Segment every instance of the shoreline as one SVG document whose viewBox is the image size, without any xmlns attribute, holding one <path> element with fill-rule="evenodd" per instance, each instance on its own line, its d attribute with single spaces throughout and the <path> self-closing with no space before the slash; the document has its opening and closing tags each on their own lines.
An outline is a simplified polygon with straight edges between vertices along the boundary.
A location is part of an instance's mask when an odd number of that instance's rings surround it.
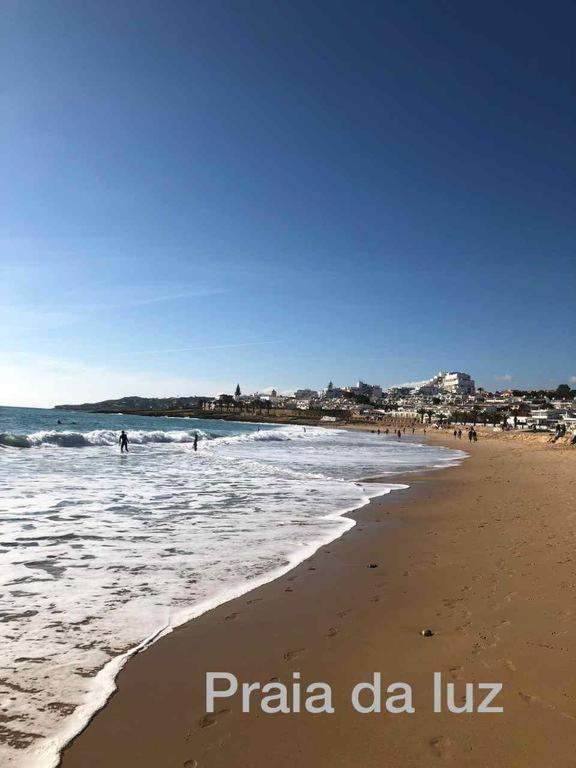
<svg viewBox="0 0 576 768">
<path fill-rule="evenodd" d="M 113 657 L 97 673 L 95 667 L 89 681 L 91 685 L 87 701 L 77 706 L 64 721 L 59 729 L 39 729 L 38 733 L 51 733 L 50 737 L 31 745 L 31 756 L 21 754 L 26 766 L 57 766 L 62 746 L 69 743 L 81 733 L 99 710 L 104 706 L 116 688 L 115 679 L 118 673 L 131 658 L 149 647 L 171 631 L 174 626 L 179 626 L 216 607 L 226 603 L 292 570 L 296 565 L 314 554 L 318 548 L 340 536 L 356 523 L 349 513 L 362 508 L 375 493 L 381 494 L 383 489 L 369 489 L 372 481 L 385 483 L 388 489 L 398 489 L 397 474 L 381 478 L 361 478 L 353 482 L 359 487 L 364 486 L 356 499 L 347 503 L 352 506 L 326 514 L 325 510 L 331 508 L 331 504 L 324 504 L 322 517 L 349 521 L 344 530 L 340 527 L 325 538 L 315 536 L 311 543 L 299 548 L 282 567 L 271 570 L 258 579 L 252 579 L 235 590 L 223 590 L 212 599 L 203 601 L 183 610 L 179 607 L 176 618 L 172 617 L 169 625 L 160 626 L 154 622 L 150 624 L 149 634 L 136 644 L 126 643 L 118 656 Z M 4 735 L 7 744 L 10 733 L 9 727 Z M 57 694 L 51 693 L 52 698 L 56 700 Z M 62 698 L 62 702 L 69 700 Z"/>
<path fill-rule="evenodd" d="M 158 630 L 151 636 L 143 641 L 120 657 L 115 658 L 99 672 L 97 677 L 103 676 L 106 690 L 98 705 L 85 707 L 91 712 L 82 716 L 83 724 L 73 726 L 67 730 L 73 734 L 64 737 L 52 764 L 55 768 L 64 765 L 64 755 L 90 726 L 92 722 L 107 706 L 111 700 L 119 691 L 118 679 L 127 665 L 135 656 L 148 650 L 162 639 L 179 630 L 210 612 L 231 605 L 267 585 L 288 576 L 295 570 L 312 558 L 322 549 L 350 533 L 359 522 L 356 516 L 361 510 L 390 496 L 396 491 L 410 492 L 414 488 L 408 481 L 428 480 L 430 476 L 458 467 L 467 456 L 461 459 L 454 458 L 454 463 L 430 468 L 424 471 L 420 470 L 409 471 L 384 477 L 379 476 L 362 478 L 351 482 L 364 486 L 377 485 L 393 486 L 386 490 L 365 496 L 363 502 L 358 506 L 325 515 L 325 519 L 346 518 L 350 521 L 350 525 L 322 543 L 310 543 L 301 557 L 294 555 L 288 564 L 273 570 L 251 583 L 242 585 L 236 590 L 225 596 L 218 596 L 189 609 L 186 617 Z M 344 428 L 333 424 L 333 428 Z M 363 425 L 357 425 L 362 432 Z M 356 429 L 349 424 L 348 429 Z"/>
<path fill-rule="evenodd" d="M 31 768 L 42 765 L 48 768 L 60 765 L 61 755 L 89 726 L 116 693 L 118 676 L 132 659 L 183 626 L 209 612 L 240 599 L 253 591 L 290 573 L 301 564 L 315 555 L 318 550 L 330 544 L 346 534 L 357 524 L 354 514 L 377 498 L 381 498 L 399 490 L 409 490 L 409 486 L 402 482 L 403 475 L 393 474 L 385 477 L 362 478 L 348 481 L 362 488 L 362 497 L 354 506 L 322 515 L 323 519 L 341 521 L 343 525 L 340 529 L 313 540 L 292 553 L 285 565 L 279 566 L 256 578 L 250 579 L 234 588 L 218 593 L 213 597 L 187 608 L 177 610 L 172 615 L 169 624 L 158 628 L 150 635 L 121 655 L 110 660 L 94 677 L 88 701 L 78 706 L 76 710 L 67 720 L 59 734 L 41 743 L 36 756 L 30 763 Z M 454 464 L 450 463 L 446 466 L 454 466 L 462 460 L 454 456 Z M 405 473 L 410 478 L 421 470 Z M 439 465 L 427 471 L 436 471 L 443 468 Z"/>
<path fill-rule="evenodd" d="M 146 638 L 123 654 L 114 658 L 99 671 L 94 679 L 96 691 L 92 692 L 96 701 L 91 701 L 78 707 L 80 717 L 75 720 L 72 716 L 60 737 L 49 740 L 50 748 L 41 750 L 37 768 L 58 768 L 61 764 L 62 757 L 67 748 L 88 728 L 93 720 L 105 707 L 118 690 L 117 679 L 125 667 L 135 656 L 146 651 L 167 636 L 206 614 L 236 601 L 270 583 L 282 578 L 313 556 L 320 549 L 332 543 L 348 533 L 357 523 L 352 514 L 366 507 L 374 500 L 387 496 L 396 491 L 409 490 L 410 486 L 399 483 L 393 483 L 382 478 L 367 478 L 363 480 L 351 481 L 359 485 L 381 485 L 394 486 L 380 492 L 364 496 L 363 501 L 357 506 L 324 515 L 323 519 L 340 519 L 345 518 L 350 521 L 349 525 L 336 534 L 325 539 L 322 543 L 312 542 L 304 548 L 300 557 L 296 552 L 287 563 L 224 593 L 218 594 L 191 607 L 177 612 L 170 624 L 159 628 Z M 46 751 L 53 755 L 50 763 L 46 764 L 45 757 Z M 30 768 L 35 768 L 37 763 L 32 763 Z"/>
<path fill-rule="evenodd" d="M 350 664 L 367 641 L 371 659 L 381 659 L 371 639 L 377 637 L 386 651 L 385 657 L 396 656 L 396 666 L 387 662 L 392 680 L 410 680 L 406 662 L 421 681 L 430 650 L 438 651 L 439 637 L 424 641 L 418 631 L 429 624 L 441 638 L 446 630 L 435 627 L 444 613 L 455 613 L 467 596 L 446 597 L 432 612 L 422 609 L 430 589 L 428 579 L 412 588 L 408 607 L 402 599 L 413 574 L 433 575 L 438 554 L 425 545 L 442 539 L 442 530 L 427 529 L 431 522 L 447 523 L 443 507 L 454 494 L 466 493 L 480 460 L 498 475 L 502 470 L 499 464 L 518 460 L 518 453 L 538 464 L 543 456 L 574 469 L 573 454 L 548 450 L 548 446 L 506 441 L 496 438 L 470 446 L 472 458 L 458 466 L 411 476 L 406 494 L 387 494 L 348 514 L 357 524 L 282 576 L 250 591 L 250 597 L 231 600 L 187 623 L 130 660 L 118 677 L 118 690 L 84 730 L 62 751 L 62 768 L 132 765 L 264 766 L 272 750 L 277 765 L 290 765 L 294 743 L 298 744 L 301 765 L 349 764 L 340 758 L 340 752 L 353 756 L 338 738 L 336 755 L 330 732 L 335 725 L 362 754 L 361 765 L 415 765 L 434 756 L 459 758 L 458 765 L 485 765 L 489 735 L 480 717 L 462 729 L 481 756 L 466 763 L 456 736 L 432 735 L 438 727 L 427 711 L 412 716 L 422 723 L 420 729 L 400 718 L 391 745 L 366 752 L 367 744 L 381 741 L 371 717 L 363 719 L 341 707 L 332 717 L 242 715 L 235 699 L 227 712 L 211 719 L 203 710 L 203 676 L 206 671 L 226 670 L 238 674 L 239 680 L 285 679 L 289 670 L 300 669 L 307 680 L 336 679 L 335 690 L 343 692 L 351 678 L 366 679 L 365 663 Z M 535 718 L 549 717 L 569 749 L 576 748 L 576 740 L 563 732 L 576 718 L 573 702 L 566 712 L 547 699 L 531 693 L 506 694 L 517 727 L 519 702 L 546 702 L 531 708 Z M 450 663 L 438 664 L 445 673 L 460 681 L 464 668 L 460 647 L 470 633 L 470 616 L 449 634 Z M 491 644 L 479 634 L 470 651 L 469 662 L 490 654 Z M 481 665 L 512 682 L 513 660 Z M 427 434 L 427 442 L 456 448 L 448 434 Z M 452 513 L 450 537 L 463 537 L 462 521 L 454 521 Z M 389 627 L 380 614 L 380 606 L 397 619 Z M 410 615 L 409 632 L 399 617 L 406 613 Z M 481 567 L 472 583 L 488 578 Z M 542 764 L 558 766 L 570 764 L 549 759 Z M 528 765 L 519 754 L 513 753 L 518 765 Z M 442 586 L 448 593 L 457 587 L 454 583 Z M 498 634 L 483 627 L 484 637 Z M 374 660 L 368 671 L 381 670 Z M 450 549 L 450 539 L 445 539 L 442 547 Z M 478 532 L 474 530 L 473 545 L 477 546 Z M 326 657 L 338 663 L 326 666 Z M 446 661 L 447 648 L 439 654 Z M 366 567 L 375 559 L 377 568 Z M 477 512 L 488 513 L 482 504 Z M 427 686 L 414 686 L 422 693 Z"/>
</svg>

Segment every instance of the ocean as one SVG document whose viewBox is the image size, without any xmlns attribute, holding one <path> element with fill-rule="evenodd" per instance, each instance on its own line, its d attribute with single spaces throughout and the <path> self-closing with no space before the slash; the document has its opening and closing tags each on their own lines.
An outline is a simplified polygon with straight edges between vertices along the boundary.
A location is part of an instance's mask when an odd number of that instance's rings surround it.
<svg viewBox="0 0 576 768">
<path fill-rule="evenodd" d="M 465 453 L 420 444 L 417 436 L 396 437 L 315 427 L 283 426 L 165 417 L 145 417 L 17 408 L 0 409 L 0 765 L 12 768 L 50 768 L 58 763 L 59 752 L 113 692 L 115 676 L 128 657 L 183 622 L 280 575 L 353 526 L 355 522 L 342 514 L 366 504 L 370 497 L 409 487 L 393 481 L 399 474 L 457 464 Z M 124 428 L 130 438 L 129 454 L 120 454 L 117 435 Z M 382 477 L 382 483 L 362 483 L 367 477 Z M 198 452 L 193 451 L 194 434 L 199 436 Z"/>
</svg>

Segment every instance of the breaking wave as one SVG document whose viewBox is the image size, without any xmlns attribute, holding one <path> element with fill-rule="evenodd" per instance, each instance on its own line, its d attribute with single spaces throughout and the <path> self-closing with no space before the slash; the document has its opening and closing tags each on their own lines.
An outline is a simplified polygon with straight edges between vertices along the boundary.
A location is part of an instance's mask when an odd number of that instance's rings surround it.
<svg viewBox="0 0 576 768">
<path fill-rule="evenodd" d="M 45 445 L 75 448 L 93 446 L 110 446 L 118 444 L 119 432 L 114 430 L 105 430 L 101 429 L 88 432 L 62 431 L 55 430 L 34 432 L 30 434 L 0 433 L 0 445 L 8 447 L 25 448 L 39 447 Z M 180 430 L 165 431 L 161 430 L 148 431 L 138 430 L 129 432 L 130 442 L 136 444 L 159 443 L 192 443 L 196 434 L 198 434 L 199 439 L 210 439 L 212 435 L 201 430 L 184 431 Z"/>
<path fill-rule="evenodd" d="M 130 443 L 136 444 L 165 443 L 192 443 L 197 434 L 200 440 L 218 440 L 219 444 L 229 445 L 248 442 L 281 442 L 301 438 L 319 437 L 325 432 L 317 428 L 308 428 L 307 432 L 300 427 L 284 427 L 229 436 L 225 436 L 200 429 L 184 430 L 128 430 Z M 0 446 L 19 448 L 30 448 L 48 445 L 66 448 L 75 448 L 97 446 L 113 446 L 118 444 L 119 430 L 105 429 L 98 429 L 86 432 L 59 430 L 47 430 L 24 434 L 8 432 L 0 433 Z"/>
</svg>

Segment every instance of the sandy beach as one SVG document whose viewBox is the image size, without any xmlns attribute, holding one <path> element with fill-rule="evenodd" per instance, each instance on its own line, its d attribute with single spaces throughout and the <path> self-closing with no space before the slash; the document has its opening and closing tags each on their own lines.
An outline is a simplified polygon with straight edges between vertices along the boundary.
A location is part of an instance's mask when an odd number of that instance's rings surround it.
<svg viewBox="0 0 576 768">
<path fill-rule="evenodd" d="M 458 766 L 543 766 L 561 768 L 576 765 L 576 699 L 574 621 L 576 502 L 576 450 L 548 444 L 540 437 L 481 434 L 476 445 L 444 434 L 427 434 L 428 440 L 470 451 L 471 456 L 461 466 L 409 478 L 410 488 L 376 500 L 353 514 L 359 524 L 285 576 L 186 624 L 131 660 L 118 677 L 118 692 L 63 754 L 62 768 L 263 768 L 271 765 L 316 767 L 355 766 L 402 768 L 448 763 Z M 334 714 L 263 714 L 256 695 L 250 714 L 242 713 L 240 695 L 223 702 L 214 716 L 205 714 L 205 673 L 230 671 L 242 682 L 291 681 L 298 671 L 304 684 L 324 680 L 333 691 Z M 351 705 L 350 692 L 358 682 L 371 680 L 374 672 L 382 672 L 383 687 L 399 680 L 410 684 L 414 693 L 414 714 L 357 713 Z M 503 714 L 433 712 L 433 673 L 456 685 L 456 702 L 462 704 L 465 683 L 503 683 L 496 703 L 504 707 Z M 434 636 L 422 637 L 423 628 L 431 628 Z"/>
</svg>

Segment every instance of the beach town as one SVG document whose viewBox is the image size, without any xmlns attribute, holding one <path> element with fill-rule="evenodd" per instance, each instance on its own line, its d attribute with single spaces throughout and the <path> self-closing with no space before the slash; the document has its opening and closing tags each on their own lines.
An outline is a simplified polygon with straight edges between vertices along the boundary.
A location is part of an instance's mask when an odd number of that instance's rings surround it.
<svg viewBox="0 0 576 768">
<path fill-rule="evenodd" d="M 576 431 L 576 384 L 561 384 L 549 390 L 520 390 L 509 388 L 499 391 L 490 391 L 476 384 L 469 372 L 441 372 L 427 380 L 388 388 L 359 381 L 353 386 L 336 386 L 331 382 L 323 389 L 302 388 L 286 394 L 273 388 L 250 394 L 243 394 L 239 383 L 232 393 L 222 393 L 214 397 L 195 397 L 152 398 L 130 397 L 90 404 L 57 406 L 62 409 L 146 415 L 194 416 L 202 418 L 221 418 L 239 420 L 261 420 L 276 423 L 313 423 L 327 425 L 366 425 L 400 427 L 420 425 L 442 428 L 455 424 L 481 425 L 499 431 L 525 431 L 552 434 L 553 438 L 572 439 Z"/>
</svg>

